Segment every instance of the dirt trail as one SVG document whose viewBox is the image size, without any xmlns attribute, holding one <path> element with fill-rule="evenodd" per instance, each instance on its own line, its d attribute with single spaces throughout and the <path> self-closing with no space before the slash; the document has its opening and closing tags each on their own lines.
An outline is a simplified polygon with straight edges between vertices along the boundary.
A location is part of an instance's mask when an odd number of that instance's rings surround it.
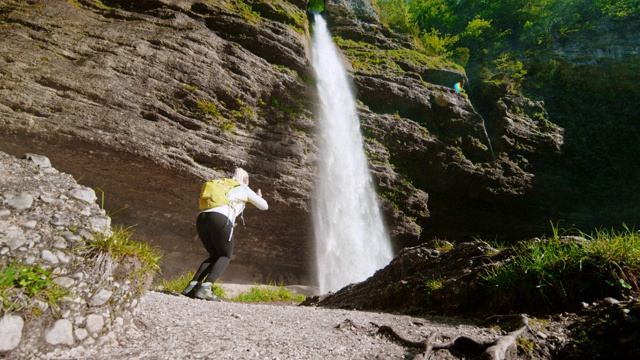
<svg viewBox="0 0 640 360">
<path fill-rule="evenodd" d="M 228 302 L 210 302 L 156 292 L 149 292 L 145 297 L 141 312 L 130 329 L 122 336 L 89 346 L 82 346 L 72 349 L 60 349 L 41 356 L 47 359 L 77 359 L 81 358 L 102 359 L 405 359 L 410 351 L 378 332 L 378 326 L 389 325 L 404 336 L 418 341 L 423 340 L 435 331 L 443 342 L 462 334 L 481 340 L 495 338 L 498 334 L 497 330 L 464 325 L 448 325 L 435 323 L 425 319 L 398 315 L 298 306 L 294 304 L 255 304 Z M 432 359 L 456 359 L 444 350 L 433 354 Z"/>
</svg>

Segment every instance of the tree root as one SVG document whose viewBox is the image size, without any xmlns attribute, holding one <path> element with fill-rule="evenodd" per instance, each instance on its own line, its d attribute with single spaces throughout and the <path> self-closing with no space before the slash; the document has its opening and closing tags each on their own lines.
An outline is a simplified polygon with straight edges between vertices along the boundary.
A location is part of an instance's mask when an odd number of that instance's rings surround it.
<svg viewBox="0 0 640 360">
<path fill-rule="evenodd" d="M 385 325 L 381 326 L 374 324 L 378 329 L 378 333 L 389 336 L 402 344 L 403 346 L 420 350 L 422 359 L 429 359 L 433 351 L 444 349 L 451 350 L 455 350 L 470 356 L 476 356 L 480 355 L 482 359 L 491 360 L 502 360 L 515 359 L 517 355 L 516 339 L 529 329 L 528 318 L 524 315 L 507 315 L 505 316 L 493 316 L 487 320 L 494 321 L 498 321 L 506 319 L 515 319 L 519 320 L 519 328 L 502 336 L 490 341 L 480 341 L 464 336 L 459 336 L 448 342 L 437 344 L 435 340 L 438 334 L 435 331 L 431 333 L 427 339 L 422 341 L 413 341 L 404 337 L 399 334 L 390 326 Z"/>
</svg>

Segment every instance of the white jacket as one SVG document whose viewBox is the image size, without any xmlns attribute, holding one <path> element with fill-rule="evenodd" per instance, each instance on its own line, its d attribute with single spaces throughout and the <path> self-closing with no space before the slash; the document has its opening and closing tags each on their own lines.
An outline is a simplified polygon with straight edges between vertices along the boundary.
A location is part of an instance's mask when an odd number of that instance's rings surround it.
<svg viewBox="0 0 640 360">
<path fill-rule="evenodd" d="M 227 205 L 222 205 L 202 212 L 216 212 L 226 216 L 235 224 L 236 217 L 242 213 L 247 202 L 251 203 L 259 209 L 264 210 L 268 210 L 268 204 L 265 199 L 260 197 L 246 185 L 240 185 L 229 191 L 227 195 L 231 203 Z"/>
</svg>

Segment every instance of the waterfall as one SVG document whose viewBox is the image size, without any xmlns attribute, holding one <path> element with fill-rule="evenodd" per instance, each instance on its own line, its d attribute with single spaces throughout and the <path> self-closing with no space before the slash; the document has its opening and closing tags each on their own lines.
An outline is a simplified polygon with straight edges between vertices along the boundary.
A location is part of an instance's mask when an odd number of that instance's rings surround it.
<svg viewBox="0 0 640 360">
<path fill-rule="evenodd" d="M 355 101 L 350 82 L 337 49 L 333 43 L 325 21 L 320 15 L 316 14 L 313 29 L 313 67 L 315 71 L 320 104 L 316 115 L 319 131 L 318 173 L 315 182 L 312 210 L 316 243 L 316 258 L 319 289 L 321 293 L 338 290 L 351 283 L 363 281 L 388 264 L 393 256 L 390 240 L 380 212 L 365 153 Z"/>
</svg>

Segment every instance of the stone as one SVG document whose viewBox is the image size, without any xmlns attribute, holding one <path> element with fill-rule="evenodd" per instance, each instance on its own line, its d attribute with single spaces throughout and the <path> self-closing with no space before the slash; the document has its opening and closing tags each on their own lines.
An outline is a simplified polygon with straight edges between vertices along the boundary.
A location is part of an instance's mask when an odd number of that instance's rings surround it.
<svg viewBox="0 0 640 360">
<path fill-rule="evenodd" d="M 27 239 L 22 229 L 16 226 L 11 226 L 6 230 L 4 232 L 4 237 L 2 232 L 0 235 L 0 242 L 4 242 L 12 249 L 10 250 L 15 250 L 27 243 Z"/>
<path fill-rule="evenodd" d="M 19 344 L 21 340 L 22 336 L 22 331 L 24 324 L 24 320 L 19 316 L 9 314 L 5 314 L 0 320 L 0 352 L 10 351 L 16 348 Z"/>
<path fill-rule="evenodd" d="M 47 204 L 50 204 L 54 202 L 55 200 L 55 198 L 49 195 L 40 195 L 40 200 Z"/>
<path fill-rule="evenodd" d="M 81 240 L 81 236 L 74 234 L 69 231 L 68 231 L 61 233 L 61 236 L 65 239 L 70 242 L 77 242 Z"/>
<path fill-rule="evenodd" d="M 63 264 L 67 264 L 70 260 L 70 258 L 68 254 L 60 250 L 55 250 L 54 253 L 54 255 L 58 258 L 59 262 Z"/>
<path fill-rule="evenodd" d="M 79 328 L 75 329 L 74 333 L 77 340 L 82 341 L 88 337 L 88 331 L 84 328 Z"/>
<path fill-rule="evenodd" d="M 57 249 L 66 249 L 68 246 L 64 238 L 60 236 L 55 236 L 57 237 L 54 237 L 53 247 Z"/>
<path fill-rule="evenodd" d="M 86 323 L 86 329 L 90 332 L 88 333 L 95 334 L 101 332 L 103 328 L 104 324 L 104 320 L 103 316 L 96 314 L 91 314 L 87 316 Z"/>
<path fill-rule="evenodd" d="M 9 207 L 14 209 L 18 211 L 22 211 L 31 208 L 33 202 L 33 198 L 28 192 L 22 192 L 18 194 L 8 194 L 6 197 L 6 205 Z"/>
<path fill-rule="evenodd" d="M 68 288 L 75 284 L 75 280 L 71 278 L 65 276 L 61 276 L 53 279 L 53 282 L 61 286 L 61 287 Z"/>
<path fill-rule="evenodd" d="M 83 188 L 78 188 L 70 190 L 67 194 L 72 198 L 83 201 L 87 203 L 94 203 L 97 199 L 97 197 L 94 190 L 90 188 L 82 187 Z"/>
<path fill-rule="evenodd" d="M 45 335 L 45 339 L 48 344 L 55 345 L 66 345 L 70 346 L 74 344 L 75 341 L 73 335 L 73 326 L 71 322 L 67 319 L 59 319 L 54 322 L 52 327 L 47 330 Z"/>
<path fill-rule="evenodd" d="M 54 265 L 59 263 L 59 261 L 57 257 L 50 251 L 45 249 L 41 253 L 41 258 L 45 261 L 49 263 Z"/>
<path fill-rule="evenodd" d="M 51 163 L 49 159 L 46 156 L 29 153 L 28 153 L 26 154 L 25 154 L 24 158 L 31 161 L 41 168 L 47 168 L 51 167 Z"/>
<path fill-rule="evenodd" d="M 29 220 L 21 224 L 21 226 L 27 229 L 31 229 L 31 230 L 35 229 L 36 225 L 37 225 L 37 221 L 33 220 Z"/>
<path fill-rule="evenodd" d="M 103 232 L 109 229 L 110 229 L 111 222 L 111 218 L 104 216 L 96 216 L 90 218 L 89 221 L 91 225 L 92 230 L 96 232 Z"/>
<path fill-rule="evenodd" d="M 112 292 L 105 289 L 101 289 L 100 291 L 93 296 L 89 302 L 90 307 L 91 306 L 99 306 L 103 305 L 111 298 L 112 294 Z"/>
<path fill-rule="evenodd" d="M 85 228 L 80 228 L 76 230 L 76 235 L 80 236 L 80 237 L 85 239 L 89 239 L 93 238 L 93 236 L 90 230 Z"/>
<path fill-rule="evenodd" d="M 66 226 L 70 224 L 68 217 L 62 214 L 54 214 L 51 220 L 50 221 L 51 224 L 55 226 Z"/>
<path fill-rule="evenodd" d="M 11 211 L 8 209 L 0 209 L 0 218 L 5 217 L 9 217 L 7 216 L 11 215 Z"/>
</svg>

